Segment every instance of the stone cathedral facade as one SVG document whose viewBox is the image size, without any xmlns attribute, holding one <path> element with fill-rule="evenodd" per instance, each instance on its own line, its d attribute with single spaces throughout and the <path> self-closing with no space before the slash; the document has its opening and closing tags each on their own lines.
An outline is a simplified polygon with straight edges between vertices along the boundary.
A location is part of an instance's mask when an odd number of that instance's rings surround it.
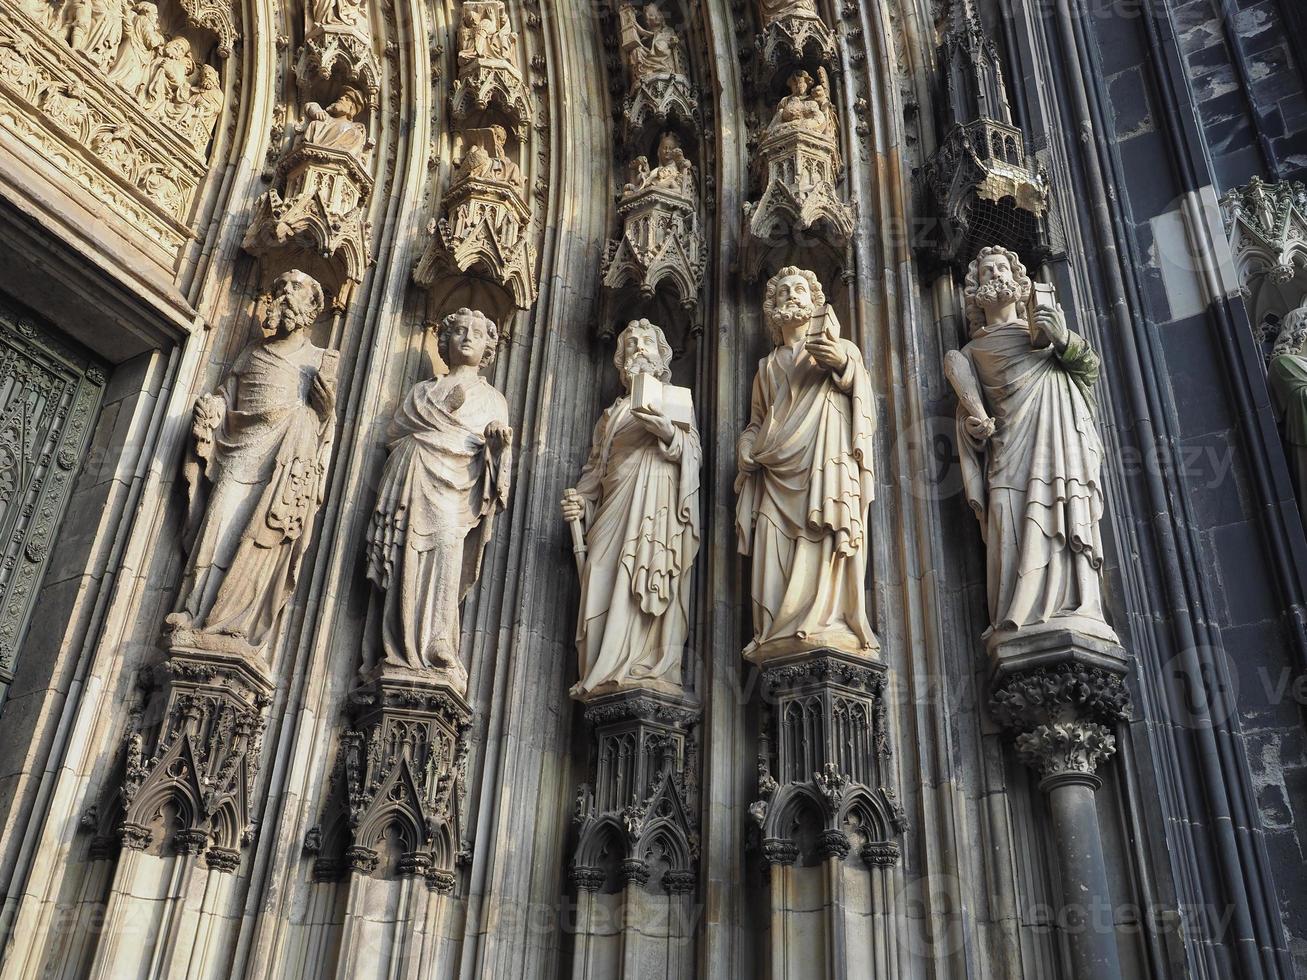
<svg viewBox="0 0 1307 980">
<path fill-rule="evenodd" d="M 1290 0 L 0 0 L 0 977 L 37 978 L 494 978 L 1029 978 L 1307 978 L 1307 188 L 1307 14 Z"/>
</svg>

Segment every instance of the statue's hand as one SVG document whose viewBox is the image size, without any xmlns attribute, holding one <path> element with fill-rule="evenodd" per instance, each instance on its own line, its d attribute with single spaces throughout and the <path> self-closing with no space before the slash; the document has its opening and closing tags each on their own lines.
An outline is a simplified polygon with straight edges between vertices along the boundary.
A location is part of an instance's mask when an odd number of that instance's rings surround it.
<svg viewBox="0 0 1307 980">
<path fill-rule="evenodd" d="M 222 407 L 220 400 L 215 395 L 205 394 L 198 398 L 193 409 L 192 430 L 197 436 L 216 428 L 221 421 Z"/>
<path fill-rule="evenodd" d="M 1059 352 L 1066 347 L 1069 337 L 1069 329 L 1066 324 L 1065 317 L 1060 309 L 1050 306 L 1039 306 L 1034 312 L 1033 318 L 1036 326 L 1046 340 L 1056 347 Z"/>
<path fill-rule="evenodd" d="M 335 394 L 327 384 L 320 373 L 314 375 L 309 388 L 308 397 L 308 402 L 322 422 L 326 423 L 332 418 L 335 406 Z"/>
<path fill-rule="evenodd" d="M 484 434 L 487 446 L 492 453 L 497 455 L 502 453 L 505 448 L 511 444 L 512 436 L 512 429 L 497 420 L 492 420 L 487 424 Z"/>
<path fill-rule="evenodd" d="M 842 372 L 848 363 L 849 355 L 835 338 L 824 334 L 805 341 L 805 347 L 808 352 L 821 367 L 831 373 L 836 374 Z"/>
<path fill-rule="evenodd" d="M 633 409 L 632 413 L 644 428 L 659 439 L 663 444 L 668 444 L 673 440 L 674 431 L 671 421 L 660 411 L 656 409 L 644 410 Z"/>
<path fill-rule="evenodd" d="M 984 444 L 992 437 L 996 429 L 996 420 L 991 417 L 984 417 L 968 416 L 964 421 L 964 427 L 968 436 L 978 444 Z"/>
<path fill-rule="evenodd" d="M 575 488 L 567 488 L 564 492 L 561 501 L 561 509 L 564 520 L 568 522 L 584 520 L 585 506 L 583 499 Z"/>
</svg>

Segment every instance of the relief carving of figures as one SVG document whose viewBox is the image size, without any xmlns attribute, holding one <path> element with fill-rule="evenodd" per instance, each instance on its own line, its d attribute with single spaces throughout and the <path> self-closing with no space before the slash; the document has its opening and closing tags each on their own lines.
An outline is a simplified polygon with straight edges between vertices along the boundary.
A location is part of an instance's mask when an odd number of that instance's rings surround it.
<svg viewBox="0 0 1307 980">
<path fill-rule="evenodd" d="M 364 664 L 365 674 L 374 669 L 440 673 L 460 695 L 466 690 L 467 675 L 460 659 L 460 603 L 479 577 L 483 553 L 493 532 L 495 516 L 506 507 L 512 476 L 512 435 L 505 398 L 478 372 L 493 362 L 498 341 L 498 327 L 480 312 L 463 309 L 446 317 L 439 326 L 439 349 L 449 373 L 414 385 L 396 412 L 387 434 L 390 453 L 382 473 L 377 501 L 367 537 L 367 575 L 382 592 L 382 651 L 379 664 Z"/>
<path fill-rule="evenodd" d="M 744 655 L 755 662 L 803 650 L 823 648 L 870 656 L 879 648 L 865 610 L 865 579 L 869 546 L 867 516 L 874 493 L 873 446 L 875 411 L 869 375 L 857 345 L 839 337 L 839 326 L 814 273 L 791 266 L 783 268 L 765 285 L 764 316 L 776 348 L 760 361 L 753 385 L 750 420 L 738 442 L 737 529 L 740 553 L 752 556 L 753 639 Z"/>
<path fill-rule="evenodd" d="M 143 93 L 143 106 L 148 112 L 179 116 L 189 104 L 191 94 L 189 77 L 195 68 L 189 42 L 185 38 L 175 37 L 166 42 L 159 57 L 155 60 Z"/>
<path fill-rule="evenodd" d="M 68 43 L 74 49 L 82 52 L 98 65 L 102 65 L 117 54 L 123 36 L 125 21 L 131 10 L 126 0 L 67 0 L 62 10 L 62 20 Z"/>
<path fill-rule="evenodd" d="M 323 310 L 323 292 L 315 279 L 293 270 L 276 279 L 262 322 L 264 337 L 243 351 L 220 389 L 197 400 L 192 424 L 193 444 L 183 472 L 190 493 L 188 536 L 192 542 L 178 610 L 167 618 L 176 642 L 201 645 L 219 636 L 256 651 L 265 645 L 295 585 L 323 492 L 334 431 L 338 354 L 313 345 L 306 333 Z"/>
<path fill-rule="evenodd" d="M 782 19 L 793 18 L 820 20 L 820 16 L 816 8 L 815 0 L 759 0 L 759 5 L 762 21 L 764 27 Z"/>
<path fill-rule="evenodd" d="M 1268 378 L 1274 404 L 1282 419 L 1285 447 L 1301 513 L 1307 515 L 1307 348 L 1307 297 L 1303 303 L 1286 315 L 1274 345 L 1268 367 Z"/>
<path fill-rule="evenodd" d="M 577 554 L 582 589 L 576 634 L 581 677 L 570 693 L 580 700 L 631 687 L 650 687 L 676 693 L 681 689 L 681 660 L 688 632 L 691 577 L 700 539 L 698 494 L 701 451 L 688 391 L 669 386 L 672 350 L 660 328 L 645 320 L 632 321 L 618 337 L 614 361 L 626 392 L 604 411 L 595 429 L 590 455 L 576 487 L 566 490 L 562 502 L 563 518 L 584 531 L 584 558 Z"/>
<path fill-rule="evenodd" d="M 686 66 L 680 41 L 657 3 L 648 3 L 643 7 L 644 23 L 642 27 L 635 5 L 624 1 L 619 8 L 621 28 L 621 49 L 633 88 L 651 76 L 660 75 L 687 75 Z"/>
<path fill-rule="evenodd" d="M 134 96 L 140 95 L 147 84 L 157 53 L 161 51 L 166 41 L 159 25 L 158 8 L 151 0 L 140 0 L 134 7 L 123 36 L 123 43 L 108 74 L 110 80 L 120 85 Z"/>
<path fill-rule="evenodd" d="M 519 192 L 524 189 L 524 180 L 520 168 L 506 153 L 507 130 L 503 126 L 495 125 L 483 130 L 474 130 L 467 133 L 470 145 L 454 175 L 453 183 L 457 184 L 468 179 L 495 181 L 509 185 Z"/>
<path fill-rule="evenodd" d="M 362 0 L 312 0 L 312 17 L 314 24 L 321 26 L 343 26 L 354 28 L 366 26 L 367 14 Z"/>
<path fill-rule="evenodd" d="M 1115 643 L 1116 636 L 1104 618 L 1100 587 L 1102 549 L 1099 526 L 1104 507 L 1100 473 L 1103 455 L 1091 389 L 1099 378 L 1100 360 L 1084 339 L 1068 329 L 1061 309 L 1048 299 L 1032 307 L 1032 283 L 1016 254 L 998 246 L 983 248 L 968 269 L 965 289 L 970 340 L 961 350 L 948 353 L 944 369 L 958 397 L 957 437 L 966 497 L 978 517 L 987 551 L 987 583 L 991 625 L 985 635 L 990 648 L 1008 638 L 1060 627 Z"/>
</svg>

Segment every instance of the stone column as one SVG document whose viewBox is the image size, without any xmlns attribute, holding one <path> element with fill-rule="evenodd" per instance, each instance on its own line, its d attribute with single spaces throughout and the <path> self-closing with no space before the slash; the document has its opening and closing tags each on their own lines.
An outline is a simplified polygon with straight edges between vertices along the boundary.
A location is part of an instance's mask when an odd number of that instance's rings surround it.
<svg viewBox="0 0 1307 980">
<path fill-rule="evenodd" d="M 1121 977 L 1112 905 L 1094 792 L 1103 784 L 1097 770 L 1116 750 L 1114 726 L 1128 718 L 1129 696 L 1124 683 L 1126 664 L 1124 652 L 1119 646 L 1065 630 L 1010 641 L 995 649 L 997 665 L 990 708 L 999 723 L 1015 734 L 1019 758 L 1040 774 L 1058 855 L 1062 900 L 1058 918 L 1067 939 L 1076 980 L 1114 980 Z"/>
</svg>

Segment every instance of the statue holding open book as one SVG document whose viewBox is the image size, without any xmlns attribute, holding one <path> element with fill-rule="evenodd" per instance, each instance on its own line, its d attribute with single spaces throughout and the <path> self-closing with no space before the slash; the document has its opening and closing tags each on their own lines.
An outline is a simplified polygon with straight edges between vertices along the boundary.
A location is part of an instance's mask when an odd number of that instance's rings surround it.
<svg viewBox="0 0 1307 980">
<path fill-rule="evenodd" d="M 691 576 L 700 541 L 699 495 L 700 446 L 689 389 L 669 385 L 672 351 L 661 329 L 644 319 L 631 322 L 618 338 L 614 361 L 626 392 L 604 411 L 596 426 L 591 451 L 577 485 L 564 492 L 561 512 L 570 525 L 582 587 L 576 638 L 581 677 L 570 693 L 580 700 L 636 687 L 678 693 L 682 683 L 681 661 L 688 632 Z"/>
</svg>

